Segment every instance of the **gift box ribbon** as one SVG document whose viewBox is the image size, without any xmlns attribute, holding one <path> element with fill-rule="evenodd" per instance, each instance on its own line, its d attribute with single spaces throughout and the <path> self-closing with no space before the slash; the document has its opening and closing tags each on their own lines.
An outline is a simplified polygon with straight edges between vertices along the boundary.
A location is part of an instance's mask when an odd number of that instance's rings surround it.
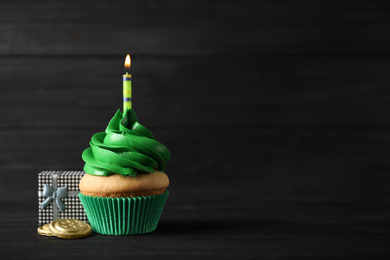
<svg viewBox="0 0 390 260">
<path fill-rule="evenodd" d="M 63 172 L 62 171 L 58 172 L 55 172 L 52 176 L 52 182 L 53 186 L 47 185 L 49 184 L 44 184 L 44 187 L 43 192 L 39 192 L 38 196 L 42 196 L 47 197 L 46 200 L 41 203 L 40 204 L 42 209 L 44 209 L 54 201 L 53 206 L 53 220 L 58 219 L 58 210 L 59 208 L 61 212 L 64 212 L 66 208 L 65 204 L 63 203 L 62 198 L 66 198 L 68 195 L 71 196 L 77 196 L 79 192 L 80 191 L 69 191 L 67 190 L 67 186 L 59 187 L 57 189 L 57 182 L 58 176 L 62 174 Z"/>
<path fill-rule="evenodd" d="M 61 187 L 60 187 L 56 190 L 51 186 L 46 184 L 45 183 L 44 188 L 42 195 L 45 197 L 47 197 L 45 201 L 41 203 L 40 204 L 43 210 L 44 209 L 45 209 L 54 199 L 56 204 L 62 213 L 64 211 L 66 207 L 62 201 L 61 198 L 63 198 L 67 197 L 67 186 Z"/>
</svg>

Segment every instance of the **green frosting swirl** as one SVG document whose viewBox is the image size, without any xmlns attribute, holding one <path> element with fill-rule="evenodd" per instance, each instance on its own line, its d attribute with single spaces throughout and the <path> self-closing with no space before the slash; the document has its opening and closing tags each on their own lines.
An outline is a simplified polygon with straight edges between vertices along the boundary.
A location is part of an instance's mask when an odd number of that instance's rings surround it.
<svg viewBox="0 0 390 260">
<path fill-rule="evenodd" d="M 137 173 L 149 173 L 156 170 L 163 171 L 171 156 L 169 150 L 163 145 L 155 140 L 151 132 L 146 128 L 138 123 L 138 119 L 133 109 L 127 109 L 123 115 L 119 109 L 107 126 L 105 132 L 100 132 L 92 136 L 89 148 L 85 149 L 82 154 L 82 158 L 85 162 L 84 171 L 89 174 L 96 175 L 102 175 L 106 176 L 114 174 L 120 174 L 124 176 L 130 176 L 135 177 Z"/>
</svg>

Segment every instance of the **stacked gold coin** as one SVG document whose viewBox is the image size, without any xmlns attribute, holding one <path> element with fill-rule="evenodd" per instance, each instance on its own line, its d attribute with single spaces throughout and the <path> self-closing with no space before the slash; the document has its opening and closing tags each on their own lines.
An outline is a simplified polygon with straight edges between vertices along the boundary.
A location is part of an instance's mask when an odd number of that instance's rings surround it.
<svg viewBox="0 0 390 260">
<path fill-rule="evenodd" d="M 45 225 L 38 227 L 38 229 L 37 230 L 39 235 L 46 236 L 53 236 L 53 235 L 50 230 L 49 227 L 50 224 L 45 224 Z"/>
<path fill-rule="evenodd" d="M 39 227 L 37 231 L 39 235 L 48 236 L 54 236 L 65 239 L 71 239 L 84 238 L 90 235 L 91 231 L 90 225 L 82 221 L 74 219 L 57 219 L 50 223 Z"/>
</svg>

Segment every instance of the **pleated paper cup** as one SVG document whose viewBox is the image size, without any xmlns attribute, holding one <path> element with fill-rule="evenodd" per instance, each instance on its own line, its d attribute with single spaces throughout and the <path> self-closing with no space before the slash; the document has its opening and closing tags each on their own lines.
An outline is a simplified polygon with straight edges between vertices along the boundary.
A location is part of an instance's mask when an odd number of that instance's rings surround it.
<svg viewBox="0 0 390 260">
<path fill-rule="evenodd" d="M 154 231 L 157 227 L 159 220 L 169 193 L 167 190 L 165 193 L 157 195 L 126 198 L 117 198 L 99 197 L 87 196 L 79 193 L 79 196 L 93 231 L 101 234 L 110 235 L 128 235 L 148 233 Z"/>
</svg>

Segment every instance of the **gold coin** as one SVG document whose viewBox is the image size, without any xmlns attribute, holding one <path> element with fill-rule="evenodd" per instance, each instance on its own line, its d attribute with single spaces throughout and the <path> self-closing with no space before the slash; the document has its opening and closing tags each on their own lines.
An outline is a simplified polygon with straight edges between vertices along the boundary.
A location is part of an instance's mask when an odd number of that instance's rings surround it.
<svg viewBox="0 0 390 260">
<path fill-rule="evenodd" d="M 52 233 L 57 237 L 66 239 L 70 239 L 83 238 L 89 236 L 91 232 L 91 228 L 90 225 L 82 221 L 74 219 L 57 219 L 50 223 L 49 228 Z"/>
<path fill-rule="evenodd" d="M 49 228 L 49 224 L 49 223 L 42 226 L 38 227 L 38 229 L 37 230 L 39 235 L 46 236 L 53 236 L 53 235 Z"/>
</svg>

